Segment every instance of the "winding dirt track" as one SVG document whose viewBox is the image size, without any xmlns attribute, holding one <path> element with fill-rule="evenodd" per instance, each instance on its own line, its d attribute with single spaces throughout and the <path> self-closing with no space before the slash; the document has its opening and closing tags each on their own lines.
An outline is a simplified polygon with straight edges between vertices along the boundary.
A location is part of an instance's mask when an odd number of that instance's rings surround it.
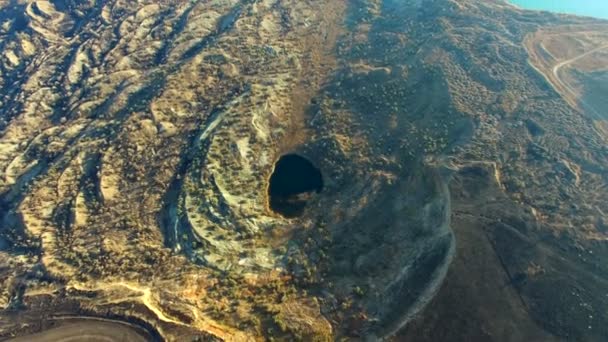
<svg viewBox="0 0 608 342">
<path fill-rule="evenodd" d="M 575 57 L 561 62 L 557 64 L 552 68 L 552 72 L 553 76 L 558 83 L 558 87 L 560 87 L 581 104 L 585 110 L 589 112 L 596 119 L 604 119 L 604 117 L 592 106 L 582 99 L 582 97 L 566 82 L 559 77 L 559 72 L 563 67 L 571 64 L 585 57 L 602 50 L 608 48 L 608 44 L 607 44 L 588 51 L 581 54 Z"/>
<path fill-rule="evenodd" d="M 79 318 L 51 329 L 30 335 L 18 337 L 8 341 L 13 342 L 46 342 L 50 341 L 57 342 L 83 341 L 94 342 L 115 342 L 119 341 L 132 342 L 142 342 L 149 341 L 149 337 L 145 336 L 139 332 L 132 326 L 114 321 L 92 318 Z"/>
</svg>

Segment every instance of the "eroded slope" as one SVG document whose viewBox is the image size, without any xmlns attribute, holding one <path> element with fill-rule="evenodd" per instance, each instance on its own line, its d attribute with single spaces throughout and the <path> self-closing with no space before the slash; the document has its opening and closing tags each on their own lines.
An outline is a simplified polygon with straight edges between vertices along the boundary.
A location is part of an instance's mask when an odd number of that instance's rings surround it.
<svg viewBox="0 0 608 342">
<path fill-rule="evenodd" d="M 48 329 L 47 323 L 20 328 L 23 322 L 56 322 L 81 316 L 126 321 L 153 337 L 180 340 L 211 335 L 224 340 L 382 338 L 429 340 L 604 340 L 606 336 L 606 255 L 607 137 L 557 89 L 552 79 L 530 65 L 525 38 L 548 27 L 600 27 L 598 21 L 520 11 L 501 2 L 361 0 L 351 1 L 227 1 L 1 2 L 1 84 L 0 186 L 2 298 L 2 336 Z M 299 153 L 313 163 L 323 174 L 323 191 L 310 197 L 301 216 L 287 219 L 268 208 L 268 179 L 280 154 Z M 602 75 L 592 79 L 603 86 Z"/>
</svg>

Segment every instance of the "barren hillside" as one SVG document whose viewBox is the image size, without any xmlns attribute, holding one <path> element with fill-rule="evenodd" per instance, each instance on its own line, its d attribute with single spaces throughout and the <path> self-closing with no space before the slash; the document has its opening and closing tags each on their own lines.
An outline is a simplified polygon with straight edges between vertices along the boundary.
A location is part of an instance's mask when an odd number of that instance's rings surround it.
<svg viewBox="0 0 608 342">
<path fill-rule="evenodd" d="M 236 341 L 292 340 L 499 341 L 608 341 L 608 175 L 608 23 L 600 20 L 520 10 L 501 1 L 453 0 L 136 0 L 0 0 L 0 339 L 37 341 L 68 339 L 84 335 L 101 340 Z"/>
</svg>

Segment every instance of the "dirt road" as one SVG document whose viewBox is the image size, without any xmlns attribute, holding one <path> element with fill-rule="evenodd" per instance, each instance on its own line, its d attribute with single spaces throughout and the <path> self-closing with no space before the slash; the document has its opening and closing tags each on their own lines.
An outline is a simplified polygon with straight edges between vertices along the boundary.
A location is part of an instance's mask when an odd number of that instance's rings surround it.
<svg viewBox="0 0 608 342">
<path fill-rule="evenodd" d="M 120 341 L 131 342 L 142 342 L 149 341 L 150 337 L 145 335 L 129 325 L 116 322 L 93 319 L 76 319 L 69 322 L 63 323 L 56 327 L 39 333 L 23 336 L 8 340 L 10 342 L 47 342 L 51 341 L 56 342 L 80 341 L 97 342 L 116 342 Z"/>
<path fill-rule="evenodd" d="M 608 48 L 608 45 L 604 45 L 591 50 L 590 50 L 575 57 L 561 62 L 555 65 L 552 69 L 552 73 L 555 80 L 559 83 L 558 87 L 560 87 L 564 90 L 569 93 L 568 95 L 579 102 L 583 107 L 587 111 L 597 119 L 606 119 L 602 114 L 591 105 L 585 101 L 583 99 L 570 85 L 559 77 L 559 72 L 563 67 L 571 64 L 585 57 L 604 49 Z"/>
</svg>

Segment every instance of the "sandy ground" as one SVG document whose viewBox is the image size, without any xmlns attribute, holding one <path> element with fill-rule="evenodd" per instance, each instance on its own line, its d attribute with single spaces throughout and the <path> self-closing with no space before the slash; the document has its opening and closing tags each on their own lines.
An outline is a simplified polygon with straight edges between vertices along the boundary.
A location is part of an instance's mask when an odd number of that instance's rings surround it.
<svg viewBox="0 0 608 342">
<path fill-rule="evenodd" d="M 577 84 L 572 81 L 572 74 L 580 73 L 584 75 L 605 70 L 608 62 L 608 57 L 605 53 L 608 48 L 608 37 L 605 25 L 585 26 L 585 27 L 568 26 L 553 28 L 549 30 L 541 30 L 529 36 L 524 45 L 530 55 L 530 62 L 533 67 L 542 74 L 553 87 L 571 106 L 578 108 L 597 120 L 606 120 L 605 108 L 587 97 L 585 84 Z"/>
</svg>

